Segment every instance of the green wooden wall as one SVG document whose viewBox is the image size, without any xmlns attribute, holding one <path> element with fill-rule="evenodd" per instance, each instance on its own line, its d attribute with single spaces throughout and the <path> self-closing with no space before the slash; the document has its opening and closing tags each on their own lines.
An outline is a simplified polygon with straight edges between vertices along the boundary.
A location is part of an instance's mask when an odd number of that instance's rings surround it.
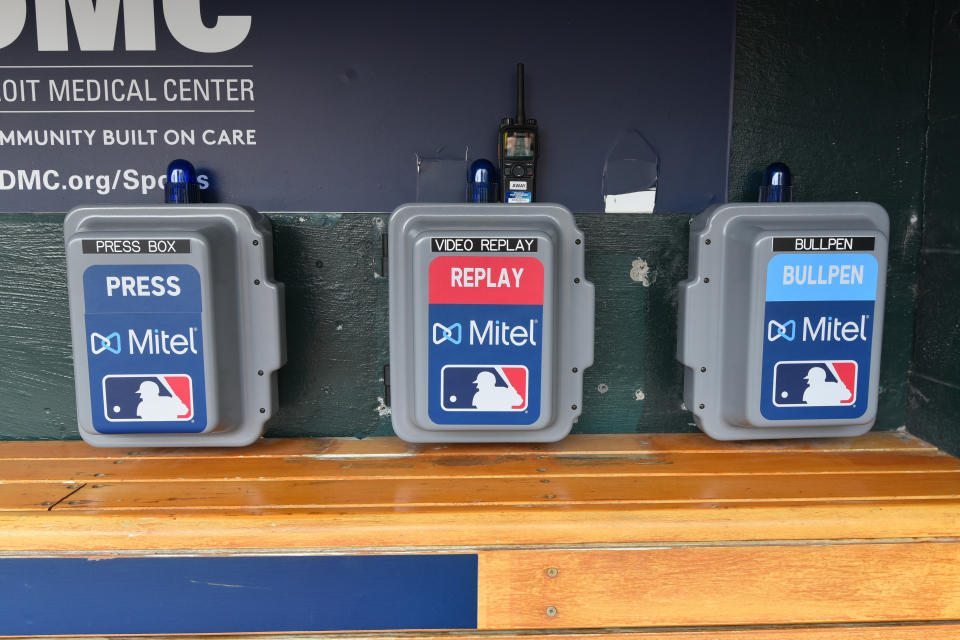
<svg viewBox="0 0 960 640">
<path fill-rule="evenodd" d="M 370 436 L 392 434 L 384 399 L 383 367 L 388 361 L 387 281 L 382 275 L 382 235 L 386 227 L 386 214 L 273 214 L 277 278 L 285 283 L 289 361 L 279 374 L 281 409 L 267 428 L 270 436 L 336 435 Z M 682 369 L 675 359 L 677 282 L 686 274 L 686 241 L 690 215 L 660 214 L 656 215 L 578 215 L 578 223 L 588 239 L 586 272 L 597 288 L 596 366 L 586 370 L 584 412 L 576 428 L 580 432 L 680 431 L 693 429 L 690 416 L 682 407 Z M 62 215 L 8 215 L 0 218 L 0 297 L 0 363 L 0 401 L 11 418 L 0 424 L 0 439 L 75 438 L 76 430 L 62 238 Z"/>
<path fill-rule="evenodd" d="M 891 215 L 892 233 L 878 428 L 891 429 L 906 424 L 923 208 L 932 7 L 908 1 L 820 3 L 793 0 L 777 3 L 741 0 L 738 10 L 730 200 L 754 200 L 761 170 L 774 159 L 789 163 L 798 177 L 798 200 L 873 200 L 885 206 Z M 289 364 L 279 373 L 281 410 L 268 426 L 268 436 L 390 434 L 388 410 L 383 404 L 383 367 L 387 359 L 387 282 L 381 275 L 381 240 L 386 214 L 273 214 L 278 276 L 287 286 Z M 596 365 L 585 373 L 584 412 L 574 432 L 693 431 L 692 419 L 682 406 L 682 370 L 675 360 L 677 283 L 686 276 L 688 213 L 650 215 L 580 215 L 577 222 L 587 235 L 587 275 L 597 286 Z M 0 219 L 0 398 L 7 419 L 0 426 L 0 439 L 59 439 L 76 437 L 60 215 L 8 215 Z"/>
<path fill-rule="evenodd" d="M 960 2 L 937 0 L 933 31 L 932 72 L 930 76 L 929 147 L 927 156 L 922 239 L 919 272 L 915 351 L 909 380 L 908 427 L 912 432 L 956 454 L 960 454 L 960 428 L 957 417 L 960 406 L 960 370 L 954 357 L 960 349 L 960 248 L 960 212 L 955 195 L 960 174 L 960 86 L 956 68 L 960 61 Z"/>
<path fill-rule="evenodd" d="M 906 424 L 908 377 L 913 348 L 913 332 L 922 209 L 932 3 L 927 1 L 848 0 L 832 2 L 740 0 L 738 14 L 731 168 L 731 200 L 754 200 L 762 170 L 770 161 L 783 160 L 796 174 L 796 199 L 808 201 L 871 200 L 884 206 L 890 215 L 891 230 L 879 413 L 881 428 Z"/>
</svg>

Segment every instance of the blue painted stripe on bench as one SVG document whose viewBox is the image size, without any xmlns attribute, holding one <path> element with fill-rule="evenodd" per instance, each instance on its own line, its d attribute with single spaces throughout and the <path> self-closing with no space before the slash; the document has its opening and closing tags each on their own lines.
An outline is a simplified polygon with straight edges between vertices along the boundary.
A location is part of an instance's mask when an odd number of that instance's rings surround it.
<svg viewBox="0 0 960 640">
<path fill-rule="evenodd" d="M 477 556 L 473 554 L 439 555 L 195 557 L 82 559 L 74 558 L 0 558 L 0 635 L 107 634 L 170 634 L 427 629 L 475 629 L 477 625 Z"/>
</svg>

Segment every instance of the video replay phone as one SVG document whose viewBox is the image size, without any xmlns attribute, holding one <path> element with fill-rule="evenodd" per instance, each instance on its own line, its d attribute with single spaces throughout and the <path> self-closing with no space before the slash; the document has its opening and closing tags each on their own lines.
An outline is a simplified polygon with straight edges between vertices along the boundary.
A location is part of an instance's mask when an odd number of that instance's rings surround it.
<svg viewBox="0 0 960 640">
<path fill-rule="evenodd" d="M 536 120 L 525 116 L 524 99 L 524 64 L 517 63 L 517 109 L 516 118 L 502 118 L 499 128 L 498 149 L 499 164 L 502 178 L 501 201 L 507 203 L 530 203 L 536 201 L 536 167 L 539 148 L 538 130 Z"/>
</svg>

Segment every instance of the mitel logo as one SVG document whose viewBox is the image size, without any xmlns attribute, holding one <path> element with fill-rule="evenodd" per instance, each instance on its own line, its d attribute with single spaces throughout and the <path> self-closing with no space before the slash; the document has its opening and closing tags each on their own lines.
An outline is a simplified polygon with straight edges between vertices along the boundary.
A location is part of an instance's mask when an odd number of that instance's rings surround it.
<svg viewBox="0 0 960 640">
<path fill-rule="evenodd" d="M 125 47 L 126 51 L 156 51 L 156 32 L 154 0 L 38 0 L 33 0 L 33 13 L 36 29 L 38 51 L 68 51 L 68 15 L 72 20 L 80 51 L 113 51 L 120 18 L 120 9 L 122 4 Z M 241 44 L 249 35 L 252 20 L 250 16 L 217 16 L 210 21 L 214 25 L 207 28 L 201 13 L 200 0 L 162 0 L 163 18 L 168 30 L 175 40 L 188 49 L 202 53 L 219 53 L 233 49 Z M 19 38 L 27 22 L 28 0 L 3 0 L 0 4 L 0 50 Z"/>
<path fill-rule="evenodd" d="M 117 331 L 105 336 L 97 332 L 92 332 L 90 336 L 90 346 L 92 355 L 97 355 L 105 351 L 115 354 L 120 354 L 122 348 L 120 335 Z"/>
<path fill-rule="evenodd" d="M 845 321 L 832 316 L 822 316 L 812 319 L 806 315 L 802 320 L 802 330 L 801 341 L 806 342 L 867 342 L 867 327 L 870 316 L 863 313 L 858 320 Z M 797 324 L 793 319 L 782 323 L 775 320 L 769 320 L 767 328 L 767 340 L 773 342 L 781 338 L 791 341 L 795 340 Z"/>
<path fill-rule="evenodd" d="M 189 327 L 186 333 L 169 333 L 165 330 L 153 329 L 145 329 L 141 335 L 132 329 L 128 330 L 128 354 L 133 355 L 199 355 L 199 329 L 195 327 Z M 121 336 L 117 331 L 105 336 L 97 332 L 90 332 L 90 350 L 93 355 L 98 355 L 106 351 L 115 354 L 120 354 L 122 350 Z"/>
<path fill-rule="evenodd" d="M 795 320 L 790 320 L 782 324 L 772 319 L 768 324 L 767 331 L 767 337 L 768 341 L 775 341 L 781 338 L 791 341 L 795 340 L 796 328 L 796 324 Z"/>
<path fill-rule="evenodd" d="M 512 325 L 504 321 L 496 320 L 489 320 L 480 324 L 473 320 L 469 320 L 468 341 L 469 345 L 506 346 L 537 346 L 535 329 L 539 320 L 531 319 L 528 324 Z M 446 326 L 435 321 L 432 326 L 432 338 L 433 344 L 438 345 L 447 342 L 457 345 L 461 344 L 463 327 L 459 322 Z"/>
<path fill-rule="evenodd" d="M 504 321 L 496 320 L 488 320 L 482 325 L 478 325 L 474 320 L 470 321 L 469 341 L 471 345 L 475 344 L 495 346 L 537 346 L 535 335 L 535 327 L 538 321 L 532 318 L 527 325 L 511 325 Z"/>
<path fill-rule="evenodd" d="M 432 329 L 432 339 L 434 344 L 441 344 L 448 341 L 458 346 L 462 340 L 462 325 L 456 322 L 448 327 L 440 323 L 434 322 Z"/>
</svg>

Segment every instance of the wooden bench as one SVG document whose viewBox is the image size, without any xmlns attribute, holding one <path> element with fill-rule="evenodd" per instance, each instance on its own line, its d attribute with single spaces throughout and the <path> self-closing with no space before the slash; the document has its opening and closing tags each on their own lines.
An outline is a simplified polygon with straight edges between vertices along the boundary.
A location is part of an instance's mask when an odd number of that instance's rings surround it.
<svg viewBox="0 0 960 640">
<path fill-rule="evenodd" d="M 905 433 L 876 432 L 857 439 L 722 443 L 697 435 L 579 435 L 551 445 L 409 445 L 395 439 L 275 439 L 237 450 L 99 450 L 78 442 L 0 442 L 0 634 L 47 633 L 81 634 L 330 631 L 340 637 L 368 629 L 393 638 L 460 607 L 456 638 L 542 637 L 561 632 L 586 637 L 655 639 L 960 639 L 960 461 Z M 211 578 L 211 558 L 250 561 L 238 585 Z M 244 620 L 254 601 L 290 627 L 248 629 Z M 390 594 L 373 593 L 353 579 L 391 581 Z M 214 610 L 236 622 L 212 628 L 199 621 Z M 283 584 L 316 589 L 305 607 Z M 421 569 L 426 598 L 441 598 L 438 604 L 418 602 Z M 356 571 L 336 567 L 332 559 L 356 561 Z M 443 629 L 400 636 L 451 635 Z M 410 570 L 379 563 L 400 558 Z M 460 563 L 428 567 L 429 558 Z M 348 606 L 336 599 L 357 588 Z M 188 564 L 167 576 L 174 561 Z M 401 614 L 390 613 L 391 604 L 408 608 Z"/>
</svg>

